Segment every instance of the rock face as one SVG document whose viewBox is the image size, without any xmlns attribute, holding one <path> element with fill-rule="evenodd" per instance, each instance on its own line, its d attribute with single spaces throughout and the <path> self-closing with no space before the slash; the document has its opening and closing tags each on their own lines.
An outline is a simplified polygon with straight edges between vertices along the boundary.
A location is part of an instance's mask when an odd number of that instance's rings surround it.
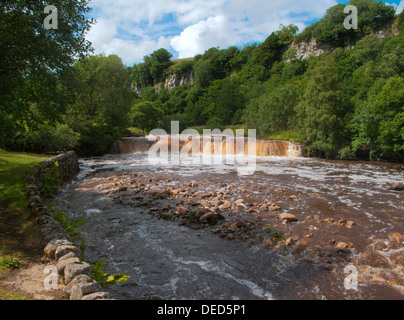
<svg viewBox="0 0 404 320">
<path fill-rule="evenodd" d="M 336 48 L 331 47 L 325 44 L 318 44 L 316 38 L 311 38 L 313 39 L 309 42 L 293 43 L 288 49 L 296 49 L 296 56 L 292 59 L 286 59 L 285 62 L 290 62 L 294 59 L 306 59 L 312 56 L 318 56 L 325 52 L 332 53 Z M 394 36 L 399 34 L 399 30 L 395 28 L 391 28 L 384 30 L 374 31 L 371 33 L 375 38 L 380 39 L 393 35 Z M 345 50 L 351 49 L 355 46 L 348 45 Z"/>
<path fill-rule="evenodd" d="M 169 92 L 176 87 L 181 86 L 190 83 L 192 86 L 194 82 L 193 75 L 193 71 L 191 70 L 184 75 L 183 76 L 176 74 L 171 75 L 166 79 L 165 83 L 165 87 Z"/>
<path fill-rule="evenodd" d="M 295 43 L 290 46 L 290 48 L 292 48 L 296 50 L 296 55 L 294 59 L 306 59 L 310 57 L 311 56 L 318 56 L 325 52 L 332 53 L 334 49 L 334 48 L 330 47 L 326 45 L 319 45 L 314 37 L 309 43 L 305 42 L 303 42 L 295 44 Z M 290 62 L 291 60 L 289 59 L 285 62 Z"/>
</svg>

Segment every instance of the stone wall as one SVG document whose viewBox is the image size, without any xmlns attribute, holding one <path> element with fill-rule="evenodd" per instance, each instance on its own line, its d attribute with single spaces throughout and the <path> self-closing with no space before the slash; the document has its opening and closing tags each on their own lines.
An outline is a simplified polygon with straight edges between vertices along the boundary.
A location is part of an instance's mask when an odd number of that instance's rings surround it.
<svg viewBox="0 0 404 320">
<path fill-rule="evenodd" d="M 79 164 L 77 156 L 74 152 L 69 152 L 40 163 L 30 172 L 26 178 L 26 184 L 25 193 L 27 197 L 30 210 L 35 215 L 36 221 L 42 237 L 44 247 L 44 251 L 49 261 L 50 266 L 54 266 L 55 271 L 58 276 L 56 279 L 62 279 L 63 289 L 70 300 L 104 300 L 110 298 L 109 293 L 101 291 L 101 286 L 91 278 L 91 270 L 90 265 L 82 260 L 81 254 L 79 248 L 72 243 L 69 235 L 63 228 L 59 222 L 54 219 L 52 213 L 46 205 L 46 199 L 43 198 L 41 191 L 47 173 L 47 169 L 51 169 L 55 168 L 58 172 L 61 179 L 60 183 L 66 182 L 72 179 L 79 171 Z"/>
</svg>

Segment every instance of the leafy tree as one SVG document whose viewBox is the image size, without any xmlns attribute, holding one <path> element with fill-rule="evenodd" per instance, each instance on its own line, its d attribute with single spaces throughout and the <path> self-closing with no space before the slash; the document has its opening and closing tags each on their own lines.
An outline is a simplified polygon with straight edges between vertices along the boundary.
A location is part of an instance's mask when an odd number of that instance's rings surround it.
<svg viewBox="0 0 404 320">
<path fill-rule="evenodd" d="M 206 51 L 203 55 L 199 55 L 195 57 L 195 64 L 194 68 L 195 74 L 195 80 L 197 84 L 206 89 L 213 80 L 219 80 L 223 79 L 231 74 L 233 64 L 232 63 L 233 60 L 238 53 L 238 47 L 231 47 L 224 50 L 220 50 L 217 48 L 212 48 Z"/>
<path fill-rule="evenodd" d="M 103 55 L 96 55 L 76 63 L 74 67 L 75 77 L 75 83 L 72 84 L 75 95 L 75 99 L 73 103 L 68 106 L 65 118 L 65 122 L 76 132 L 80 133 L 79 149 L 80 153 L 87 154 L 102 154 L 108 151 L 109 147 L 117 137 L 121 131 L 129 125 L 127 116 L 134 97 L 134 95 L 129 86 L 128 79 L 129 71 L 122 63 L 121 59 L 117 55 L 112 55 L 107 57 Z"/>
<path fill-rule="evenodd" d="M 160 49 L 155 51 L 151 54 L 143 58 L 144 62 L 137 65 L 134 65 L 131 69 L 132 86 L 140 90 L 144 87 L 148 86 L 152 86 L 157 83 L 163 81 L 169 68 L 172 64 L 171 57 L 172 59 L 172 54 L 165 49 Z"/>
<path fill-rule="evenodd" d="M 385 159 L 404 160 L 404 79 L 401 77 L 393 77 L 388 80 L 374 100 L 373 109 L 374 113 L 379 115 L 380 119 L 379 126 L 379 135 L 377 142 L 381 151 L 381 157 Z"/>
<path fill-rule="evenodd" d="M 24 150 L 34 151 L 39 153 L 43 153 L 56 152 L 74 150 L 77 145 L 80 138 L 80 134 L 73 131 L 70 127 L 65 124 L 57 124 L 56 127 L 46 124 L 42 124 L 28 133 L 24 139 Z"/>
<path fill-rule="evenodd" d="M 163 128 L 165 127 L 165 116 L 160 102 L 152 102 L 146 101 L 148 102 L 142 102 L 135 105 L 131 108 L 130 113 L 130 117 L 133 125 L 142 129 L 144 133 L 145 131 L 149 132 L 154 129 Z"/>
<path fill-rule="evenodd" d="M 344 119 L 347 112 L 347 104 L 339 87 L 338 81 L 337 66 L 334 58 L 330 55 L 326 55 L 319 60 L 309 79 L 302 101 L 297 107 L 299 120 L 303 135 L 306 137 L 310 144 L 309 149 L 310 152 L 318 152 L 327 157 L 336 157 L 339 151 L 347 144 L 344 129 Z"/>
<path fill-rule="evenodd" d="M 77 58 L 86 56 L 90 50 L 90 44 L 84 39 L 93 21 L 85 18 L 90 9 L 87 1 L 74 0 L 70 1 L 56 0 L 51 3 L 58 8 L 58 30 L 47 30 L 44 25 L 44 20 L 46 16 L 43 12 L 47 3 L 43 1 L 15 0 L 1 2 L 0 9 L 0 67 L 0 121 L 2 125 L 0 131 L 0 146 L 3 146 L 17 137 L 23 135 L 28 122 L 32 120 L 30 109 L 33 104 L 39 113 L 47 120 L 47 114 L 55 119 L 56 108 L 58 103 L 55 92 L 59 75 L 73 64 Z"/>
<path fill-rule="evenodd" d="M 299 95 L 299 91 L 295 83 L 288 83 L 288 84 L 281 86 L 276 90 L 269 93 L 261 97 L 258 102 L 258 122 L 260 131 L 266 134 L 271 134 L 281 132 L 293 128 L 294 116 L 294 108 L 298 103 Z"/>
<path fill-rule="evenodd" d="M 173 54 L 169 53 L 166 49 L 160 49 L 153 52 L 150 56 L 150 58 L 145 57 L 145 63 L 150 65 L 150 75 L 152 76 L 154 83 L 157 83 L 163 81 L 166 75 L 166 72 L 168 68 L 172 65 L 171 59 Z"/>
</svg>

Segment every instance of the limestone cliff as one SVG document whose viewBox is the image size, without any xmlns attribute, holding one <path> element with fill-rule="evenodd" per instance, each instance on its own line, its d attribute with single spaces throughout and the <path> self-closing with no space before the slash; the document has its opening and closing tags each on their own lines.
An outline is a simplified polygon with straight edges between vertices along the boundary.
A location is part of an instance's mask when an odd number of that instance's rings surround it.
<svg viewBox="0 0 404 320">
<path fill-rule="evenodd" d="M 193 70 L 189 70 L 186 74 L 183 75 L 173 74 L 166 78 L 165 84 L 164 86 L 169 92 L 173 89 L 178 86 L 182 86 L 189 83 L 192 85 L 194 84 Z"/>
</svg>

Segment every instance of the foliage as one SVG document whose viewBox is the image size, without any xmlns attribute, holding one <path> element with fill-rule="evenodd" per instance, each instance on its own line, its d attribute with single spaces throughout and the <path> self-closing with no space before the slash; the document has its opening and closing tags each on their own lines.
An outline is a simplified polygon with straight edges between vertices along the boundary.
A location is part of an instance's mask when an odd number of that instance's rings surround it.
<svg viewBox="0 0 404 320">
<path fill-rule="evenodd" d="M 23 140 L 24 148 L 25 150 L 36 151 L 42 153 L 61 152 L 65 152 L 69 150 L 73 150 L 77 146 L 80 139 L 80 134 L 73 131 L 70 127 L 65 124 L 61 124 L 57 123 L 55 127 L 50 125 L 44 124 L 40 125 L 35 129 L 33 129 L 27 133 Z"/>
<path fill-rule="evenodd" d="M 40 191 L 42 196 L 47 199 L 51 198 L 59 187 L 62 181 L 60 175 L 58 168 L 60 163 L 56 162 L 55 163 L 54 167 L 50 168 L 47 168 L 43 170 L 44 176 L 43 181 L 40 187 Z"/>
<path fill-rule="evenodd" d="M 18 259 L 13 257 L 5 257 L 7 258 L 2 258 L 0 261 L 0 266 L 5 267 L 12 270 L 18 269 L 22 267 L 23 266 L 22 262 Z"/>
<path fill-rule="evenodd" d="M 70 1 L 56 0 L 51 3 L 58 8 L 58 30 L 46 30 L 43 22 L 46 16 L 43 12 L 45 5 L 43 1 L 11 0 L 2 2 L 0 6 L 0 63 L 0 124 L 0 147 L 9 146 L 13 147 L 14 139 L 22 134 L 28 126 L 34 125 L 36 121 L 53 120 L 63 112 L 64 102 L 59 80 L 59 76 L 73 64 L 77 58 L 86 56 L 91 50 L 89 42 L 85 40 L 85 35 L 88 31 L 93 21 L 85 17 L 90 11 L 87 0 L 83 1 L 74 0 Z M 36 108 L 36 113 L 31 109 Z"/>
<path fill-rule="evenodd" d="M 107 57 L 103 55 L 96 55 L 76 63 L 73 70 L 75 77 L 74 82 L 70 84 L 73 88 L 75 95 L 74 102 L 68 105 L 64 119 L 67 125 L 80 135 L 77 149 L 80 154 L 86 154 L 99 155 L 107 152 L 122 130 L 129 126 L 128 117 L 128 113 L 134 97 L 134 93 L 130 90 L 128 81 L 129 73 L 118 56 L 112 55 Z"/>
<path fill-rule="evenodd" d="M 343 93 L 339 86 L 336 63 L 332 56 L 326 56 L 318 62 L 310 77 L 302 100 L 297 107 L 298 116 L 302 132 L 310 144 L 309 149 L 312 152 L 317 151 L 327 157 L 336 157 L 340 148 L 346 143 L 346 137 L 344 137 L 344 116 L 347 112 L 347 104 L 344 98 Z"/>
<path fill-rule="evenodd" d="M 132 125 L 141 128 L 145 133 L 145 131 L 149 132 L 154 129 L 163 128 L 165 127 L 164 113 L 161 107 L 161 102 L 142 102 L 137 104 L 132 107 L 130 113 L 130 117 L 132 121 Z"/>
<path fill-rule="evenodd" d="M 77 241 L 77 237 L 81 234 L 81 230 L 77 229 L 88 221 L 84 219 L 78 219 L 71 221 L 67 214 L 59 210 L 52 213 L 55 220 L 59 222 L 63 228 L 71 237 L 73 242 Z"/>
<path fill-rule="evenodd" d="M 354 43 L 364 36 L 369 34 L 373 31 L 379 30 L 392 24 L 394 20 L 395 11 L 394 7 L 378 1 L 372 0 L 350 0 L 349 4 L 356 6 L 358 10 L 358 30 L 350 29 L 345 29 L 343 22 L 347 16 L 344 12 L 345 4 L 339 4 L 328 9 L 326 15 L 318 22 L 305 29 L 296 39 L 299 42 L 310 42 L 312 38 L 315 38 L 319 44 L 327 44 L 333 47 L 342 47 Z"/>
<path fill-rule="evenodd" d="M 153 86 L 154 83 L 158 83 L 164 80 L 164 79 L 167 74 L 168 69 L 172 64 L 171 60 L 172 54 L 165 49 L 160 49 L 155 51 L 150 55 L 144 57 L 144 63 L 133 66 L 131 73 L 132 73 L 133 83 L 138 86 L 143 87 L 149 86 Z"/>
<path fill-rule="evenodd" d="M 90 264 L 91 266 L 91 277 L 96 281 L 104 288 L 108 288 L 112 286 L 124 283 L 131 278 L 131 277 L 125 274 L 110 274 L 106 273 L 104 269 L 105 259 L 100 260 Z"/>
</svg>

